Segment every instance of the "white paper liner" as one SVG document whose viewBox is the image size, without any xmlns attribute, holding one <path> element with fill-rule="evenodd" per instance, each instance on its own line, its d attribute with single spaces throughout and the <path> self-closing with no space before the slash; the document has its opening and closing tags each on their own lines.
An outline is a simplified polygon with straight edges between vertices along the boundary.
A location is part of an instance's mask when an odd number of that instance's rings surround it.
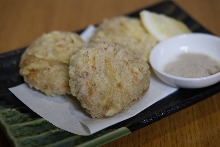
<svg viewBox="0 0 220 147">
<path fill-rule="evenodd" d="M 69 132 L 80 135 L 90 135 L 105 128 L 127 119 L 132 117 L 145 109 L 151 105 L 177 90 L 177 89 L 169 86 L 160 81 L 152 72 L 150 79 L 150 85 L 149 89 L 144 97 L 139 101 L 127 110 L 112 117 L 105 118 L 101 119 L 92 119 L 85 111 L 80 105 L 80 104 L 76 98 L 69 96 L 59 96 L 53 97 L 47 96 L 38 91 L 31 88 L 26 84 L 22 84 L 12 88 L 9 88 L 10 91 L 27 106 L 39 115 L 51 123 L 60 128 Z M 95 30 L 95 27 L 91 25 L 80 35 L 86 41 L 88 41 Z"/>
</svg>

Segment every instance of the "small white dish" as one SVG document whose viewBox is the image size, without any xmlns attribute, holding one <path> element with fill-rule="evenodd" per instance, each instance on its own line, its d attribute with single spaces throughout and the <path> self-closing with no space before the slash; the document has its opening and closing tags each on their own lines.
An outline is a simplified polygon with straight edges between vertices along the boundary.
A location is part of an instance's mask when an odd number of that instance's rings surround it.
<svg viewBox="0 0 220 147">
<path fill-rule="evenodd" d="M 202 33 L 192 33 L 188 34 L 185 34 L 174 37 L 164 41 L 155 46 L 150 55 L 150 63 L 153 70 L 158 77 L 164 82 L 174 87 L 183 88 L 200 88 L 209 86 L 214 84 L 220 81 L 220 72 L 217 73 L 210 76 L 199 78 L 187 78 L 179 77 L 168 74 L 163 71 L 165 66 L 172 61 L 174 61 L 178 56 L 179 55 L 183 53 L 196 53 L 203 54 L 207 55 L 220 62 L 220 38 L 216 36 L 211 35 Z"/>
</svg>

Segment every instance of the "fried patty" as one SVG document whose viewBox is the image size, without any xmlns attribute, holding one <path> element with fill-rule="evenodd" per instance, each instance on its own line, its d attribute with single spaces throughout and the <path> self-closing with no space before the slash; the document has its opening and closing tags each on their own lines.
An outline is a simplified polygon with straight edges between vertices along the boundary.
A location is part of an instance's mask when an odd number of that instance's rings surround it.
<svg viewBox="0 0 220 147">
<path fill-rule="evenodd" d="M 140 20 L 136 18 L 132 18 L 124 16 L 119 16 L 121 17 L 116 17 L 111 19 L 107 19 L 102 22 L 98 27 L 91 39 L 91 42 L 96 41 L 104 40 L 108 40 L 127 46 L 135 52 L 143 59 L 148 62 L 149 54 L 150 52 L 157 42 L 155 38 L 150 35 L 142 25 Z"/>
<path fill-rule="evenodd" d="M 148 64 L 136 54 L 131 50 L 126 47 L 119 44 L 107 41 L 97 41 L 89 44 L 83 47 L 71 57 L 70 62 L 69 70 L 70 80 L 69 82 L 72 95 L 77 97 L 81 104 L 93 118 L 99 118 L 112 116 L 122 111 L 128 109 L 132 105 L 142 98 L 148 89 L 150 82 L 150 73 Z"/>
<path fill-rule="evenodd" d="M 62 95 L 70 93 L 69 82 L 69 77 L 68 73 L 69 63 L 70 56 L 80 49 L 83 44 L 83 41 L 77 34 L 69 32 L 61 32 L 55 31 L 43 35 L 31 44 L 26 50 L 23 54 L 20 63 L 20 73 L 24 78 L 25 82 L 29 84 L 29 86 L 41 91 L 47 95 L 53 96 L 56 95 Z"/>
</svg>

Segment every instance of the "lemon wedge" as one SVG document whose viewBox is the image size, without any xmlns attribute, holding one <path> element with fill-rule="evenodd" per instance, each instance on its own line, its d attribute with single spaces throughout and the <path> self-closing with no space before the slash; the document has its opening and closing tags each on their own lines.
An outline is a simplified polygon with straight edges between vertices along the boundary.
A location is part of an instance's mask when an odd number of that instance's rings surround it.
<svg viewBox="0 0 220 147">
<path fill-rule="evenodd" d="M 182 22 L 173 18 L 167 16 L 162 14 L 159 14 L 145 10 L 144 10 L 140 12 L 140 18 L 143 24 L 143 25 L 150 34 L 154 36 L 157 40 L 162 41 L 167 39 L 173 36 L 185 33 L 189 33 L 190 31 L 188 27 Z"/>
</svg>

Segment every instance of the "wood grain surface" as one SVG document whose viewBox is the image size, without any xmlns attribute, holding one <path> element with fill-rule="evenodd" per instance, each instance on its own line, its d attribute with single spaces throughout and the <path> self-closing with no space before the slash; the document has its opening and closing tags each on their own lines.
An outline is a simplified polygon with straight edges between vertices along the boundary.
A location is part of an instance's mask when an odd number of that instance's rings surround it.
<svg viewBox="0 0 220 147">
<path fill-rule="evenodd" d="M 0 0 L 0 53 L 10 51 L 29 44 L 43 33 L 53 30 L 60 30 L 75 31 L 83 28 L 90 24 L 98 23 L 104 18 L 125 14 L 156 3 L 163 0 L 81 0 Z M 119 139 L 103 145 L 106 147 L 111 146 L 120 146 L 124 147 L 131 146 L 175 146 L 200 146 L 204 147 L 211 146 L 216 146 L 220 145 L 220 93 L 219 93 L 203 101 L 172 115 L 143 128 Z M 175 0 L 175 3 L 178 5 L 197 21 L 216 35 L 220 35 L 220 21 L 219 17 L 220 11 L 220 0 Z M 5 140 L 0 129 L 0 146 L 7 146 L 7 140 Z"/>
</svg>

